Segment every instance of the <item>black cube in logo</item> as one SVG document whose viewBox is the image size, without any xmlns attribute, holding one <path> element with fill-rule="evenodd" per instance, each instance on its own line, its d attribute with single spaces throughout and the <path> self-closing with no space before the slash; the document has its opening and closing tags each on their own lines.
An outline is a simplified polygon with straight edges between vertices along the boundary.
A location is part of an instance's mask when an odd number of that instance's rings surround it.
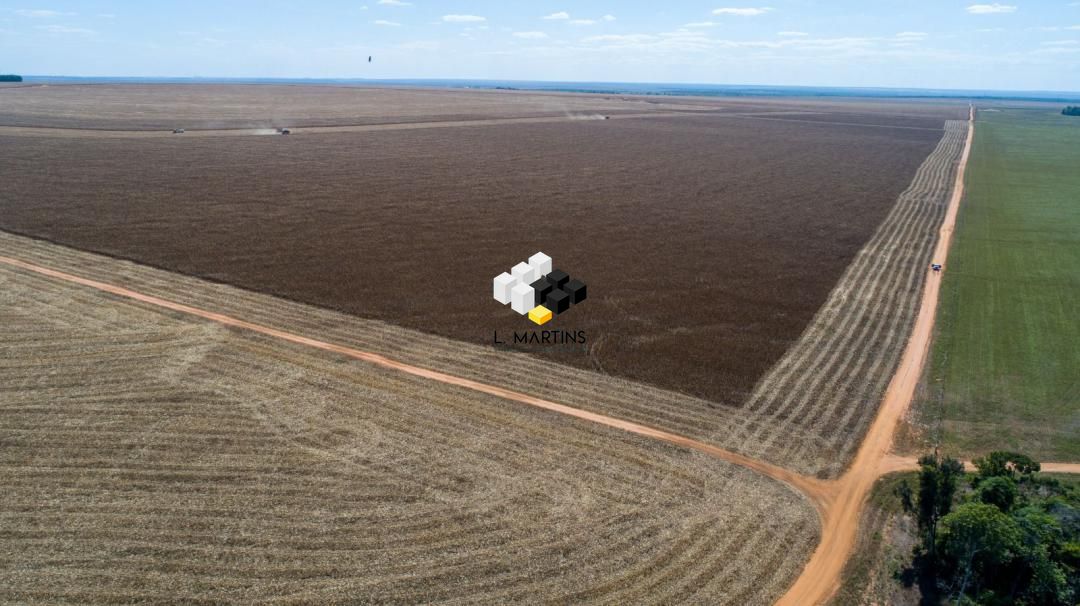
<svg viewBox="0 0 1080 606">
<path fill-rule="evenodd" d="M 556 289 L 560 289 L 569 281 L 570 277 L 566 272 L 556 269 L 548 274 L 546 278 Z"/>
<path fill-rule="evenodd" d="M 565 292 L 561 290 L 554 290 L 548 294 L 544 306 L 551 311 L 554 315 L 558 315 L 568 310 L 570 306 L 570 296 Z"/>
<path fill-rule="evenodd" d="M 545 278 L 540 278 L 530 285 L 534 290 L 535 297 L 534 302 L 534 306 L 540 306 L 545 304 L 547 296 L 556 288 Z"/>
<path fill-rule="evenodd" d="M 586 299 L 587 293 L 586 285 L 578 279 L 571 279 L 561 289 L 569 295 L 571 303 L 575 305 L 580 303 Z"/>
</svg>

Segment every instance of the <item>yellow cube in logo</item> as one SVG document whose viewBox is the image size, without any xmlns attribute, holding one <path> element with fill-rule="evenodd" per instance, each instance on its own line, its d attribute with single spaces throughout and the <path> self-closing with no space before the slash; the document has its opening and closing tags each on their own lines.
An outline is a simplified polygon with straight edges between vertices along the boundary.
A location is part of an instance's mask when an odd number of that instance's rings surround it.
<svg viewBox="0 0 1080 606">
<path fill-rule="evenodd" d="M 543 306 L 537 306 L 531 310 L 528 314 L 529 319 L 538 325 L 542 325 L 551 320 L 553 315 L 550 310 Z"/>
</svg>

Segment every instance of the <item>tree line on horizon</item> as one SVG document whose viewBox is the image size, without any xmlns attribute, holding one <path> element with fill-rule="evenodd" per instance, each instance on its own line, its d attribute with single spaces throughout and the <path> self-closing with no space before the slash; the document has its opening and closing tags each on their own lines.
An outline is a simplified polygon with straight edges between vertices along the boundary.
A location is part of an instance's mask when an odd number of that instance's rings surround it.
<svg viewBox="0 0 1080 606">
<path fill-rule="evenodd" d="M 1066 106 L 1062 111 L 1062 115 L 1071 116 L 1080 116 L 1080 106 Z"/>
<path fill-rule="evenodd" d="M 916 518 L 920 537 L 913 554 L 912 566 L 900 573 L 901 581 L 908 585 L 918 582 L 923 604 L 941 604 L 1004 606 L 1053 605 L 1074 606 L 1080 596 L 1080 487 L 1038 474 L 1040 463 L 1022 454 L 998 451 L 975 461 L 976 474 L 965 474 L 962 462 L 935 454 L 921 457 L 917 486 L 914 490 L 906 480 L 895 489 L 904 511 Z"/>
<path fill-rule="evenodd" d="M 0 74 L 0 82 L 22 82 L 23 80 L 22 76 L 11 74 Z"/>
</svg>

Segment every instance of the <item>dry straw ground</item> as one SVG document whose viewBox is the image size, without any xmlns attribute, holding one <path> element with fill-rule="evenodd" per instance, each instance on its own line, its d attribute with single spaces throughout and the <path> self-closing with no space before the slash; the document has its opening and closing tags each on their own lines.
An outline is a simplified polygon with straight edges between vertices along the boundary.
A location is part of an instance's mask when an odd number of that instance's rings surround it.
<svg viewBox="0 0 1080 606">
<path fill-rule="evenodd" d="M 794 578 L 817 539 L 817 519 L 808 503 L 782 485 L 701 455 L 484 396 L 334 357 L 329 354 L 183 317 L 5 266 L 0 269 L 0 444 L 0 540 L 0 586 L 5 600 L 89 602 L 263 600 L 278 602 L 487 603 L 543 599 L 605 603 L 769 603 Z M 167 274 L 100 257 L 92 270 L 80 264 L 89 256 L 4 235 L 4 254 L 20 252 L 69 271 L 136 275 L 175 288 Z M 237 304 L 265 318 L 283 318 L 274 298 L 188 280 L 182 286 L 190 295 Z"/>
</svg>

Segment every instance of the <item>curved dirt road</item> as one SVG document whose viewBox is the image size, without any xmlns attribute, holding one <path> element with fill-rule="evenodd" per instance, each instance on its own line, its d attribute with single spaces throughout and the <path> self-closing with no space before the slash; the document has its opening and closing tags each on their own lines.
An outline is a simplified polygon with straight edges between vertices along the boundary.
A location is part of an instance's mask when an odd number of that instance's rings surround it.
<svg viewBox="0 0 1080 606">
<path fill-rule="evenodd" d="M 928 271 L 919 312 L 909 341 L 877 415 L 848 471 L 833 483 L 834 504 L 824 512 L 822 526 L 822 542 L 815 551 L 800 577 L 778 603 L 784 605 L 818 604 L 828 600 L 839 587 L 843 568 L 855 543 L 862 508 L 872 486 L 882 474 L 883 463 L 887 462 L 897 424 L 910 405 L 929 349 L 938 301 L 941 274 Z M 974 134 L 974 107 L 970 111 L 968 134 L 957 172 L 953 191 L 934 253 L 935 262 L 944 264 L 947 255 L 964 186 L 963 180 Z"/>
<path fill-rule="evenodd" d="M 820 513 L 826 510 L 832 494 L 826 482 L 801 475 L 783 468 L 689 438 L 636 423 L 568 406 L 499 387 L 400 362 L 378 354 L 331 343 L 272 328 L 139 292 L 119 286 L 85 278 L 6 256 L 0 256 L 0 263 L 82 286 L 237 328 L 251 331 L 293 343 L 319 349 L 442 383 L 472 390 L 655 439 L 702 452 L 722 460 L 745 467 L 787 484 L 809 497 Z"/>
</svg>

